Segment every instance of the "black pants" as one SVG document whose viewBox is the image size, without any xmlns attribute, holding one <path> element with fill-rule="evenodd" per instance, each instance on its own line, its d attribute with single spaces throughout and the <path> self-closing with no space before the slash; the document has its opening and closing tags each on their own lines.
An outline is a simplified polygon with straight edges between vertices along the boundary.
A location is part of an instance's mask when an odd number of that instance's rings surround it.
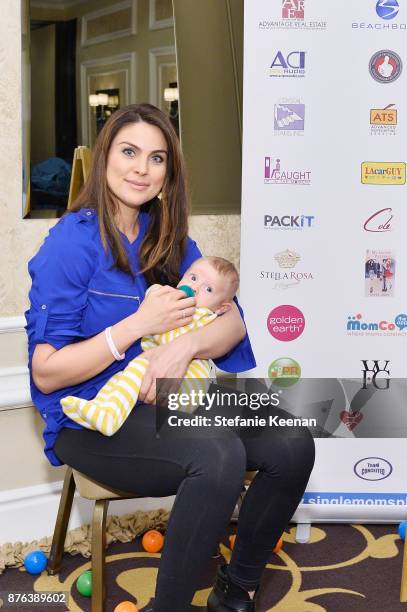
<svg viewBox="0 0 407 612">
<path fill-rule="evenodd" d="M 239 518 L 237 536 L 229 568 L 229 575 L 233 581 L 248 590 L 255 590 L 276 543 L 296 510 L 306 486 L 314 463 L 314 442 L 307 429 L 298 429 L 294 432 L 287 432 L 287 428 L 268 428 L 254 435 L 252 430 L 233 431 L 225 428 L 215 433 L 204 427 L 198 428 L 192 427 L 178 434 L 176 438 L 164 435 L 156 435 L 156 406 L 143 405 L 136 407 L 118 432 L 111 437 L 89 430 L 62 429 L 56 441 L 55 452 L 61 461 L 101 482 L 116 488 L 149 497 L 162 497 L 176 494 L 166 533 L 157 580 L 154 612 L 182 612 L 190 610 L 190 604 L 202 574 L 227 527 L 242 486 L 246 470 L 259 470 L 244 499 Z"/>
</svg>

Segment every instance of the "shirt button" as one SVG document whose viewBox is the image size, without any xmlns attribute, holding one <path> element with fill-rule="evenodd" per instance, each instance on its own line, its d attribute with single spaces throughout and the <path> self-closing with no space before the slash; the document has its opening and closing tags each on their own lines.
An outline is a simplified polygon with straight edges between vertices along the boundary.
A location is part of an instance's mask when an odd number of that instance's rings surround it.
<svg viewBox="0 0 407 612">
<path fill-rule="evenodd" d="M 89 210 L 86 214 L 89 216 L 92 214 L 91 210 L 90 212 Z"/>
<path fill-rule="evenodd" d="M 47 307 L 44 303 L 41 307 L 41 309 L 45 310 Z"/>
</svg>

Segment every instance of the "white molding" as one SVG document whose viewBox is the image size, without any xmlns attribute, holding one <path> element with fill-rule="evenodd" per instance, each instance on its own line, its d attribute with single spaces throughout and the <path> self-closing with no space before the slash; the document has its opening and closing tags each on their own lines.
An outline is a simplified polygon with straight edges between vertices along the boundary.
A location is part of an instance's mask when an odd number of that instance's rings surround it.
<svg viewBox="0 0 407 612">
<path fill-rule="evenodd" d="M 52 536 L 58 509 L 63 482 L 58 481 L 23 488 L 0 491 L 0 546 L 7 542 L 29 542 L 47 536 Z M 113 501 L 109 503 L 108 515 L 120 515 L 133 512 L 139 510 L 146 511 L 161 508 L 171 510 L 174 499 L 174 496 L 162 498 L 145 498 Z M 68 530 L 72 529 L 91 522 L 94 503 L 75 494 Z"/>
<path fill-rule="evenodd" d="M 29 372 L 27 366 L 15 366 L 17 367 L 0 368 L 0 410 L 18 408 L 32 405 L 32 401 L 30 391 Z"/>
<path fill-rule="evenodd" d="M 174 17 L 158 20 L 156 18 L 156 13 L 155 9 L 156 7 L 155 0 L 149 0 L 149 29 L 154 30 L 172 27 L 174 27 Z"/>
<path fill-rule="evenodd" d="M 157 71 L 157 58 L 160 56 L 169 55 L 173 54 L 175 59 L 175 65 L 176 63 L 176 53 L 175 46 L 166 46 L 164 47 L 160 47 L 149 49 L 149 102 L 155 106 L 158 106 L 158 94 Z"/>
<path fill-rule="evenodd" d="M 127 103 L 135 103 L 136 99 L 136 52 L 115 55 L 82 62 L 80 66 L 80 77 L 81 123 L 82 145 L 90 146 L 90 108 L 88 104 L 89 86 L 89 76 L 104 75 L 122 71 L 126 71 L 126 89 Z M 122 69 L 116 71 L 110 70 L 90 75 L 88 73 L 88 69 L 100 66 L 111 66 L 125 62 L 129 62 L 129 68 Z"/>
<path fill-rule="evenodd" d="M 87 2 L 89 0 L 54 0 L 50 1 L 36 0 L 30 0 L 30 6 L 34 8 L 48 9 L 61 10 L 65 10 L 74 6 Z"/>
<path fill-rule="evenodd" d="M 177 64 L 175 58 L 174 61 L 169 63 L 160 63 L 158 66 L 158 75 L 157 98 L 157 105 L 160 109 L 161 110 L 167 113 L 168 113 L 167 109 L 163 108 L 161 102 L 162 104 L 162 99 L 158 96 L 158 92 L 162 90 L 163 86 L 162 73 L 162 69 L 170 67 L 175 66 L 177 73 Z M 178 82 L 178 77 L 177 79 L 177 84 Z"/>
<path fill-rule="evenodd" d="M 9 333 L 25 331 L 24 328 L 26 324 L 26 320 L 24 316 L 11 316 L 9 317 L 0 317 L 0 333 Z"/>
<path fill-rule="evenodd" d="M 81 46 L 87 46 L 116 39 L 121 37 L 133 35 L 137 34 L 137 0 L 124 0 L 124 1 L 83 15 L 81 19 Z M 87 25 L 90 20 L 100 17 L 116 13 L 119 11 L 127 8 L 131 8 L 131 14 L 130 27 L 126 28 L 126 29 L 98 36 L 92 38 L 88 38 L 87 33 Z"/>
</svg>

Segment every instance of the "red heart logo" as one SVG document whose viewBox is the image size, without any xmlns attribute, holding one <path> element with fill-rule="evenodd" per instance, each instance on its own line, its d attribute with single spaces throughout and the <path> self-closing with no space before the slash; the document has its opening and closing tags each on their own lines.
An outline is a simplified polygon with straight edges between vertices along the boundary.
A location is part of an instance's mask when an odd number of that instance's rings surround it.
<svg viewBox="0 0 407 612">
<path fill-rule="evenodd" d="M 349 431 L 351 431 L 361 422 L 363 418 L 363 414 L 359 411 L 351 412 L 345 410 L 340 413 L 340 415 L 341 421 L 348 427 Z"/>
</svg>

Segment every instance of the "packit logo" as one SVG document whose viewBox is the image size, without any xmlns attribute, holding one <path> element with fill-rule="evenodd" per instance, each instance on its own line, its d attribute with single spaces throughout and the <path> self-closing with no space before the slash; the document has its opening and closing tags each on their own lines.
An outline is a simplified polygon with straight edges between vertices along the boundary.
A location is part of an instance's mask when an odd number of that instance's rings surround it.
<svg viewBox="0 0 407 612">
<path fill-rule="evenodd" d="M 390 20 L 396 17 L 399 11 L 399 5 L 397 0 L 378 0 L 376 7 L 376 12 L 379 17 L 386 20 Z"/>
<path fill-rule="evenodd" d="M 267 325 L 269 333 L 277 340 L 286 342 L 294 340 L 300 336 L 303 332 L 305 327 L 305 319 L 303 314 L 297 307 L 290 305 L 280 305 L 272 310 L 267 317 Z"/>
<path fill-rule="evenodd" d="M 392 221 L 393 219 L 392 208 L 388 207 L 380 210 L 372 214 L 365 222 L 363 226 L 365 231 L 378 233 L 379 232 L 383 232 L 392 231 Z"/>
<path fill-rule="evenodd" d="M 279 387 L 289 387 L 295 384 L 301 378 L 301 368 L 298 362 L 291 358 L 285 357 L 283 358 L 278 358 L 271 363 L 268 369 L 268 376 L 272 383 Z"/>
<path fill-rule="evenodd" d="M 274 128 L 276 131 L 287 130 L 295 130 L 302 131 L 304 130 L 305 116 L 305 104 L 275 104 L 274 109 Z"/>
<path fill-rule="evenodd" d="M 299 230 L 312 227 L 315 219 L 315 217 L 310 215 L 285 215 L 281 216 L 275 215 L 264 215 L 264 227 L 267 229 Z"/>
<path fill-rule="evenodd" d="M 372 77 L 377 81 L 381 83 L 388 83 L 393 82 L 401 76 L 402 68 L 402 61 L 399 55 L 391 50 L 386 49 L 377 52 L 372 56 L 369 62 L 369 70 Z"/>
<path fill-rule="evenodd" d="M 304 19 L 304 8 L 305 0 L 282 0 L 282 19 Z"/>
<path fill-rule="evenodd" d="M 305 76 L 305 51 L 292 51 L 285 56 L 282 51 L 278 51 L 275 56 L 270 66 L 268 75 L 271 77 L 286 77 L 299 78 Z"/>
<path fill-rule="evenodd" d="M 385 459 L 378 457 L 368 457 L 360 460 L 354 465 L 354 472 L 359 478 L 370 481 L 382 480 L 390 476 L 393 470 L 391 463 Z"/>
</svg>

